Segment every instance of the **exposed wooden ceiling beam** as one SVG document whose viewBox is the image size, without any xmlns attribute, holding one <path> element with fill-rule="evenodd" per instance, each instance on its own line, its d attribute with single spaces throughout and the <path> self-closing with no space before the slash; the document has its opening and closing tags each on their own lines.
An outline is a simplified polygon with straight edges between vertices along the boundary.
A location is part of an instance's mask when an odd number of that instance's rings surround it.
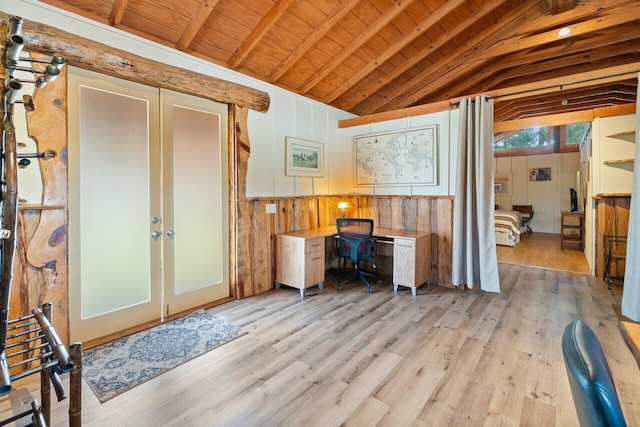
<svg viewBox="0 0 640 427">
<path fill-rule="evenodd" d="M 354 93 L 340 103 L 341 108 L 350 111 L 370 95 L 376 92 L 397 78 L 411 68 L 430 55 L 446 43 L 448 43 L 459 34 L 467 29 L 489 13 L 496 7 L 503 3 L 503 1 L 493 1 L 489 2 L 484 2 L 482 8 L 474 13 L 473 17 L 463 21 L 462 23 L 444 34 L 432 44 L 426 48 L 420 51 L 389 72 L 377 79 L 372 83 L 357 87 L 354 91 L 355 83 L 341 86 L 346 88 L 345 92 L 350 91 Z"/>
<path fill-rule="evenodd" d="M 35 53 L 41 53 L 49 55 L 55 54 L 63 56 L 68 64 L 156 87 L 169 89 L 206 98 L 222 103 L 235 104 L 262 112 L 268 111 L 270 100 L 268 94 L 259 90 L 180 68 L 171 66 L 120 50 L 64 31 L 54 27 L 31 21 L 23 20 L 22 35 L 25 42 L 25 49 Z M 0 12 L 0 19 L 7 21 L 10 17 L 6 13 Z"/>
<path fill-rule="evenodd" d="M 347 46 L 341 50 L 340 54 L 328 61 L 327 64 L 307 79 L 298 92 L 306 94 L 321 81 L 335 68 L 387 25 L 397 16 L 405 10 L 414 0 L 396 0 L 391 8 L 384 13 L 374 22 L 368 27 L 366 31 L 359 35 Z"/>
<path fill-rule="evenodd" d="M 548 48 L 535 50 L 528 52 L 520 52 L 500 59 L 500 63 L 505 69 L 510 67 L 525 66 L 529 64 L 565 56 L 566 55 L 595 50 L 603 47 L 607 48 L 611 45 L 616 45 L 630 41 L 637 43 L 635 40 L 640 38 L 640 26 L 633 24 L 628 24 L 599 32 L 600 34 L 593 37 L 574 41 L 572 43 L 557 45 Z"/>
<path fill-rule="evenodd" d="M 521 26 L 518 31 L 511 34 L 506 34 L 504 38 L 510 38 L 515 37 L 518 33 L 523 34 L 537 33 L 546 30 L 559 28 L 569 22 L 582 21 L 589 18 L 593 15 L 606 13 L 610 12 L 614 13 L 617 8 L 635 3 L 635 0 L 598 0 L 578 3 L 575 8 L 566 12 L 555 15 L 544 14 L 535 20 L 521 22 Z"/>
<path fill-rule="evenodd" d="M 417 87 L 422 87 L 442 78 L 447 79 L 450 72 L 458 66 L 463 64 L 470 54 L 469 52 L 479 52 L 489 47 L 493 42 L 497 41 L 503 31 L 509 31 L 513 28 L 517 28 L 520 22 L 525 22 L 537 13 L 535 4 L 531 3 L 509 12 L 500 22 L 485 29 L 468 41 L 435 63 L 430 67 L 404 84 L 398 87 L 377 102 L 369 104 L 363 113 L 368 114 L 385 108 L 390 110 L 395 109 L 391 104 L 397 102 Z"/>
<path fill-rule="evenodd" d="M 541 46 L 551 41 L 556 42 L 558 38 L 555 31 L 550 31 L 532 36 L 521 36 L 504 41 L 494 48 L 480 52 L 469 62 L 463 67 L 459 67 L 448 74 L 447 79 L 443 79 L 425 86 L 420 79 L 414 79 L 413 90 L 409 90 L 410 96 L 406 96 L 394 103 L 388 105 L 395 109 L 409 106 L 428 96 L 449 83 L 453 79 L 457 80 L 471 72 L 480 71 L 490 60 L 494 60 L 497 56 L 516 52 Z M 640 18 L 640 8 L 629 6 L 624 6 L 614 15 L 592 19 L 582 23 L 573 25 L 572 28 L 576 28 L 576 33 L 583 34 L 605 28 L 614 27 Z M 574 35 L 573 30 L 570 37 Z"/>
<path fill-rule="evenodd" d="M 274 6 L 269 11 L 266 16 L 262 19 L 258 25 L 244 41 L 241 45 L 229 59 L 227 64 L 228 68 L 236 69 L 240 63 L 244 60 L 260 41 L 264 36 L 285 12 L 293 1 L 294 0 L 278 0 Z"/>
<path fill-rule="evenodd" d="M 219 0 L 202 0 L 193 18 L 189 23 L 187 27 L 181 35 L 176 45 L 176 49 L 183 51 L 187 49 L 210 15 L 215 8 Z"/>
<path fill-rule="evenodd" d="M 458 83 L 448 86 L 446 92 L 436 96 L 429 94 L 430 99 L 448 99 L 460 93 L 469 93 L 469 88 L 475 87 L 479 92 L 493 88 L 508 80 L 529 75 L 534 80 L 536 74 L 545 72 L 551 69 L 558 69 L 575 66 L 580 63 L 591 62 L 610 56 L 620 55 L 639 52 L 636 39 L 640 38 L 640 27 L 634 24 L 621 25 L 612 29 L 603 31 L 602 35 L 572 42 L 526 53 L 520 52 L 513 54 L 485 67 L 463 79 L 458 79 Z M 611 46 L 615 46 L 612 50 Z"/>
<path fill-rule="evenodd" d="M 332 28 L 358 4 L 361 0 L 346 0 L 339 5 L 333 12 L 320 26 L 316 27 L 311 35 L 294 49 L 290 54 L 267 75 L 267 81 L 271 82 L 275 82 L 283 75 L 317 42 L 326 35 L 328 31 Z"/>
<path fill-rule="evenodd" d="M 437 24 L 439 20 L 467 1 L 467 0 L 446 1 L 442 6 L 427 16 L 424 20 L 417 24 L 401 38 L 387 48 L 376 58 L 370 61 L 354 75 L 339 86 L 332 92 L 326 96 L 322 97 L 321 101 L 328 104 L 334 100 L 372 72 L 433 26 Z M 432 52 L 436 50 L 446 42 L 451 40 L 455 36 L 501 4 L 505 0 L 494 0 L 489 2 L 485 2 L 482 16 L 480 13 L 476 14 L 475 19 L 468 19 L 454 29 L 450 34 L 444 35 L 439 39 L 439 43 L 434 43 L 423 51 Z"/>
<path fill-rule="evenodd" d="M 576 0 L 547 0 L 550 10 L 553 15 L 560 13 L 565 12 L 574 8 L 576 4 Z"/>
<path fill-rule="evenodd" d="M 564 73 L 570 67 L 575 67 L 581 64 L 592 64 L 596 61 L 626 54 L 638 53 L 638 42 L 633 41 L 618 44 L 615 49 L 608 48 L 590 52 L 586 57 L 581 51 L 564 53 L 555 57 L 549 53 L 548 60 L 541 62 L 533 62 L 508 69 L 502 69 L 503 63 L 491 64 L 483 68 L 481 72 L 476 73 L 468 79 L 460 80 L 460 83 L 452 87 L 448 87 L 448 93 L 467 93 L 470 88 L 476 86 L 482 91 L 497 87 L 510 80 L 526 77 L 532 81 L 544 79 L 542 75 L 552 70 L 560 70 Z M 640 35 L 640 27 L 638 31 Z"/>
<path fill-rule="evenodd" d="M 636 5 L 620 7 L 615 14 L 610 14 L 567 26 L 571 29 L 571 32 L 565 39 L 566 40 L 582 35 L 628 23 L 640 19 L 640 8 Z M 546 44 L 559 41 L 558 31 L 554 29 L 540 34 L 516 37 L 505 40 L 495 45 L 491 50 L 483 52 L 475 59 L 480 60 L 488 58 L 493 58 L 507 54 L 537 47 Z"/>
<path fill-rule="evenodd" d="M 577 98 L 573 95 L 567 94 L 567 98 L 571 100 L 563 106 L 562 100 L 554 96 L 552 101 L 547 101 L 539 103 L 535 103 L 525 99 L 514 102 L 509 109 L 494 110 L 494 118 L 495 122 L 564 112 L 577 111 L 602 107 L 602 106 L 619 105 L 626 103 L 632 104 L 635 103 L 635 96 L 626 96 L 620 97 L 614 94 L 590 91 L 588 96 Z"/>
<path fill-rule="evenodd" d="M 544 94 L 553 93 L 567 89 L 577 89 L 596 85 L 622 81 L 637 77 L 637 73 L 640 72 L 640 62 L 613 67 L 558 78 L 489 91 L 486 95 L 494 98 L 499 98 L 500 102 Z M 427 104 L 347 119 L 339 121 L 339 127 L 344 128 L 425 114 L 449 109 L 461 99 L 477 96 L 481 94 L 470 94 L 443 101 Z"/>
<path fill-rule="evenodd" d="M 127 6 L 129 0 L 115 0 L 112 9 L 111 13 L 109 17 L 109 25 L 115 27 L 119 25 L 121 21 Z"/>
<path fill-rule="evenodd" d="M 578 102 L 582 102 L 582 100 L 588 100 L 595 96 L 599 96 L 622 99 L 625 101 L 634 101 L 636 96 L 635 86 L 633 91 L 625 89 L 624 82 L 616 82 L 604 85 L 596 85 L 589 87 L 572 90 L 565 90 L 538 97 L 534 96 L 526 98 L 524 102 L 540 105 L 547 104 L 562 104 L 562 101 L 566 99 L 569 103 Z M 521 107 L 517 105 L 523 100 L 513 100 L 505 101 L 497 100 L 494 109 L 495 114 L 508 114 L 512 112 L 516 113 Z"/>
</svg>

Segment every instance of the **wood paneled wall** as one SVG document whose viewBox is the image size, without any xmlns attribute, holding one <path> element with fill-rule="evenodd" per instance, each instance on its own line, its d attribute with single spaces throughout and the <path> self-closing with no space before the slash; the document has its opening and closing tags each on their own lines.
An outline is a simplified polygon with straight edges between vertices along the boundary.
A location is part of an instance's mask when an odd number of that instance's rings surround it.
<svg viewBox="0 0 640 427">
<path fill-rule="evenodd" d="M 453 201 L 451 197 L 351 196 L 316 196 L 312 197 L 245 199 L 238 201 L 238 261 L 237 266 L 238 280 L 236 290 L 239 298 L 261 293 L 273 288 L 275 275 L 275 234 L 321 227 L 334 224 L 337 217 L 341 214 L 337 207 L 338 201 L 345 201 L 351 206 L 347 210 L 347 216 L 372 218 L 379 227 L 431 232 L 432 236 L 431 261 L 432 283 L 444 286 L 451 286 L 451 244 Z M 276 204 L 276 214 L 266 214 L 266 204 Z M 390 266 L 381 265 L 381 273 L 391 274 Z"/>
<path fill-rule="evenodd" d="M 350 207 L 346 210 L 346 216 L 372 218 L 379 227 L 430 232 L 432 236 L 431 261 L 432 283 L 442 286 L 451 286 L 451 250 L 453 207 L 453 197 L 401 196 L 347 196 L 335 195 L 281 198 L 246 198 L 246 175 L 251 146 L 246 126 L 247 110 L 239 107 L 231 109 L 230 120 L 234 120 L 234 143 L 230 150 L 236 160 L 234 173 L 230 183 L 231 199 L 238 201 L 230 217 L 235 218 L 231 225 L 231 242 L 232 264 L 235 256 L 236 262 L 231 266 L 232 276 L 231 293 L 238 299 L 268 291 L 274 287 L 275 271 L 275 234 L 321 227 L 332 225 L 341 214 L 337 206 L 339 201 L 347 202 Z M 276 214 L 266 214 L 266 204 L 276 204 Z M 382 273 L 391 274 L 390 262 L 381 264 Z"/>
</svg>

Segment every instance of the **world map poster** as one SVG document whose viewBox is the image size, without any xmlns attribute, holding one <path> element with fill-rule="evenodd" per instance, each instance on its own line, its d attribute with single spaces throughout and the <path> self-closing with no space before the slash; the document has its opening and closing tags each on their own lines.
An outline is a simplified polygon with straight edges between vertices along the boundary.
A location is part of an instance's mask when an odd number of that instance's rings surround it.
<svg viewBox="0 0 640 427">
<path fill-rule="evenodd" d="M 357 136 L 355 138 L 356 186 L 401 185 L 437 185 L 437 154 L 436 125 L 426 127 L 389 132 Z"/>
</svg>

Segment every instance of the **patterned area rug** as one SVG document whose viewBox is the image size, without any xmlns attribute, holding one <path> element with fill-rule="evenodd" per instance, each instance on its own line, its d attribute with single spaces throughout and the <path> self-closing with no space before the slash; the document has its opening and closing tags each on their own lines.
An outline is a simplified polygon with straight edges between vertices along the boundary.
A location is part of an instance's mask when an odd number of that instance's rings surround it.
<svg viewBox="0 0 640 427">
<path fill-rule="evenodd" d="M 184 317 L 82 352 L 83 376 L 95 393 L 100 401 L 104 402 L 120 394 L 191 359 L 228 342 L 244 334 L 242 329 L 201 310 Z"/>
</svg>

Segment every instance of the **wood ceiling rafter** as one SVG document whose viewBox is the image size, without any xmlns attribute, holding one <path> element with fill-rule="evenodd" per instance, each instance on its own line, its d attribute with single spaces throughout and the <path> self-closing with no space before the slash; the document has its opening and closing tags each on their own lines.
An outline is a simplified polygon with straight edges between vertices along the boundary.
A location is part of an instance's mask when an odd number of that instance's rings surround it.
<svg viewBox="0 0 640 427">
<path fill-rule="evenodd" d="M 187 49 L 198 33 L 208 18 L 215 8 L 219 0 L 203 0 L 199 5 L 197 10 L 194 15 L 193 19 L 189 23 L 176 44 L 176 49 L 183 51 Z"/>
<path fill-rule="evenodd" d="M 280 63 L 267 75 L 267 81 L 273 83 L 275 82 L 283 75 L 310 49 L 323 37 L 361 1 L 359 0 L 346 0 L 340 4 L 340 6 L 318 27 L 312 33 L 304 42 L 299 45 Z"/>
<path fill-rule="evenodd" d="M 599 17 L 590 20 L 575 24 L 567 25 L 571 32 L 564 40 L 570 40 L 579 36 L 588 34 L 602 29 L 606 29 L 640 19 L 640 8 L 632 6 L 621 7 L 618 14 Z M 527 36 L 523 36 L 511 38 L 498 43 L 492 50 L 483 52 L 478 59 L 493 58 L 503 55 L 537 47 L 558 41 L 558 33 L 556 29 L 544 32 L 544 33 Z"/>
<path fill-rule="evenodd" d="M 51 5 L 181 51 L 218 65 L 226 67 L 357 115 L 378 113 L 458 98 L 463 94 L 492 92 L 501 88 L 590 71 L 610 65 L 622 65 L 637 62 L 640 51 L 640 0 L 365 0 L 144 0 L 39 0 Z M 625 103 L 629 97 L 615 92 L 610 84 L 596 84 L 579 99 L 570 100 L 569 107 L 581 108 L 586 103 Z M 512 105 L 512 115 L 533 113 L 554 104 L 525 97 Z M 571 28 L 571 36 L 557 39 L 557 31 L 564 26 Z M 630 91 L 637 91 L 637 82 L 629 81 Z"/>
<path fill-rule="evenodd" d="M 616 89 L 616 83 L 606 85 L 600 85 L 600 90 L 594 95 L 593 88 L 588 88 L 571 91 L 564 91 L 540 97 L 533 97 L 530 99 L 515 100 L 495 103 L 494 118 L 496 122 L 512 120 L 520 118 L 551 114 L 559 112 L 564 112 L 588 109 L 592 109 L 596 105 L 602 106 L 607 105 L 619 105 L 622 103 L 635 104 L 635 93 L 631 95 L 623 93 Z M 566 105 L 562 105 L 565 99 L 570 100 Z"/>
<path fill-rule="evenodd" d="M 585 58 L 581 52 L 578 52 L 570 54 L 557 52 L 556 55 L 548 54 L 548 59 L 543 63 L 536 61 L 532 61 L 516 67 L 503 69 L 502 65 L 502 61 L 498 64 L 487 65 L 482 71 L 475 73 L 467 79 L 460 80 L 460 83 L 452 87 L 447 88 L 447 93 L 442 96 L 447 97 L 449 93 L 468 93 L 471 87 L 476 87 L 480 92 L 502 86 L 509 80 L 516 80 L 528 76 L 536 80 L 543 78 L 542 74 L 547 73 L 551 70 L 563 70 L 567 67 L 574 67 L 580 64 L 591 63 L 606 58 L 619 55 L 622 50 L 628 53 L 632 53 L 638 50 L 634 43 L 627 43 L 629 42 L 618 45 L 616 53 L 611 50 L 603 50 L 596 52 Z"/>
<path fill-rule="evenodd" d="M 592 53 L 587 56 L 580 52 L 562 56 L 543 62 L 532 63 L 520 67 L 503 70 L 487 78 L 481 87 L 498 87 L 509 80 L 521 78 L 534 75 L 540 75 L 555 70 L 562 69 L 579 64 L 590 63 L 629 54 L 636 54 L 640 56 L 637 45 L 632 42 L 624 42 L 611 49 L 605 49 Z"/>
<path fill-rule="evenodd" d="M 572 9 L 576 6 L 576 0 L 547 0 L 550 10 L 553 15 L 560 13 L 565 12 Z"/>
<path fill-rule="evenodd" d="M 329 74 L 333 70 L 341 63 L 374 36 L 385 26 L 408 7 L 415 0 L 396 0 L 393 7 L 388 10 L 378 18 L 375 22 L 368 26 L 367 30 L 358 37 L 355 38 L 349 45 L 342 49 L 339 55 L 335 57 L 308 79 L 305 82 L 299 90 L 299 93 L 306 94 Z"/>
<path fill-rule="evenodd" d="M 423 20 L 417 24 L 401 38 L 390 46 L 376 58 L 368 62 L 366 66 L 364 67 L 345 82 L 345 84 L 338 87 L 331 93 L 320 100 L 325 103 L 330 103 L 356 84 L 392 57 L 434 25 L 437 25 L 439 20 L 446 15 L 452 12 L 458 7 L 466 2 L 466 0 L 457 0 L 446 2 Z M 451 39 L 468 27 L 476 22 L 476 20 L 469 20 L 457 26 L 455 30 L 451 32 Z M 496 7 L 496 4 L 502 4 L 504 0 L 493 0 L 493 1 L 485 3 L 486 7 L 482 9 L 488 13 Z M 432 51 L 440 47 L 445 42 L 447 38 L 443 36 L 439 41 L 424 49 L 427 52 Z M 415 60 L 405 61 L 415 64 Z M 478 15 L 477 19 L 481 19 Z"/>
<path fill-rule="evenodd" d="M 236 69 L 239 65 L 255 47 L 269 30 L 276 24 L 279 19 L 287 10 L 293 1 L 294 0 L 278 0 L 274 6 L 269 11 L 265 17 L 244 41 L 241 45 L 231 57 L 227 64 L 228 68 Z"/>
<path fill-rule="evenodd" d="M 518 52 L 558 41 L 557 32 L 553 30 L 531 36 L 522 35 L 499 43 L 494 49 L 480 51 L 462 67 L 458 67 L 458 73 L 454 80 L 459 80 L 467 74 L 481 70 L 490 60 L 495 60 L 497 56 Z M 621 24 L 640 19 L 640 8 L 623 6 L 624 12 L 611 16 L 595 18 L 578 25 L 573 26 L 579 34 L 586 34 L 590 31 L 614 27 Z M 440 79 L 439 83 L 433 83 L 425 85 L 423 81 L 414 81 L 412 87 L 404 92 L 409 95 L 388 105 L 392 109 L 396 109 L 410 106 L 434 93 L 439 89 L 448 84 L 448 79 Z M 570 37 L 575 37 L 572 30 Z"/>
<path fill-rule="evenodd" d="M 109 17 L 109 25 L 115 27 L 116 27 L 120 24 L 129 0 L 115 0 L 111 13 Z"/>
<path fill-rule="evenodd" d="M 405 61 L 392 72 L 380 78 L 372 84 L 370 84 L 360 90 L 348 99 L 340 103 L 343 109 L 350 110 L 357 106 L 363 99 L 387 85 L 438 49 L 452 38 L 465 31 L 483 17 L 505 2 L 502 0 L 494 0 L 489 2 L 484 2 L 482 9 L 477 12 L 472 19 L 463 22 L 458 25 L 422 51 Z M 335 100 L 339 96 L 354 88 L 355 84 L 364 78 L 363 72 L 360 72 L 347 82 L 340 94 L 338 94 L 338 90 L 331 94 L 331 101 Z M 380 58 L 376 61 L 380 63 Z"/>
<path fill-rule="evenodd" d="M 556 15 L 545 15 L 534 20 L 522 22 L 519 31 L 513 32 L 509 34 L 505 34 L 505 38 L 510 38 L 515 37 L 518 33 L 523 34 L 528 34 L 537 33 L 551 29 L 562 27 L 568 22 L 576 22 L 585 20 L 595 15 L 599 15 L 608 11 L 614 11 L 618 8 L 632 4 L 637 3 L 637 0 L 599 0 L 597 1 L 580 3 L 572 10 Z"/>
<path fill-rule="evenodd" d="M 445 85 L 449 80 L 450 74 L 457 71 L 459 73 L 465 69 L 465 62 L 483 50 L 488 48 L 499 39 L 503 31 L 511 32 L 518 27 L 520 22 L 525 21 L 533 16 L 537 16 L 536 4 L 532 3 L 525 7 L 510 11 L 499 23 L 483 30 L 467 42 L 436 63 L 430 68 L 417 75 L 411 80 L 400 86 L 372 105 L 368 105 L 366 109 L 361 111 L 362 114 L 370 114 L 382 110 L 392 110 L 400 108 L 401 101 L 415 88 L 436 84 L 441 80 Z"/>
<path fill-rule="evenodd" d="M 572 42 L 570 46 L 566 44 L 557 45 L 544 49 L 537 50 L 508 57 L 503 58 L 500 62 L 505 68 L 516 67 L 544 61 L 554 58 L 561 57 L 570 53 L 581 53 L 612 45 L 616 45 L 634 40 L 640 38 L 640 26 L 634 25 L 624 25 L 604 34 L 591 38 L 579 40 Z"/>
</svg>

